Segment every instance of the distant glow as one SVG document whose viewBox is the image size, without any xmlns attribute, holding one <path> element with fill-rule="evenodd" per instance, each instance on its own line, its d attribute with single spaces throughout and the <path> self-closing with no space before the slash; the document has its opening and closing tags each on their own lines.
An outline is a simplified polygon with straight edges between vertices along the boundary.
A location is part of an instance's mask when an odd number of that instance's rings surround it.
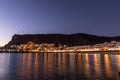
<svg viewBox="0 0 120 80">
<path fill-rule="evenodd" d="M 9 32 L 7 28 L 6 30 L 2 28 L 1 27 L 0 34 L 0 46 L 4 46 L 6 44 L 12 39 L 12 35 L 14 34 L 12 34 L 11 32 L 10 34 L 11 30 Z"/>
</svg>

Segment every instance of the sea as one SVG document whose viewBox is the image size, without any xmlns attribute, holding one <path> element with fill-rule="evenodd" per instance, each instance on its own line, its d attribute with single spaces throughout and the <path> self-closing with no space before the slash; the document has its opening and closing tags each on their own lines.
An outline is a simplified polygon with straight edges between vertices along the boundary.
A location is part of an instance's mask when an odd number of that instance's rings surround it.
<svg viewBox="0 0 120 80">
<path fill-rule="evenodd" d="M 94 53 L 91 52 L 87 53 L 0 53 L 0 80 L 120 80 L 120 53 L 112 52 L 100 52 Z"/>
</svg>

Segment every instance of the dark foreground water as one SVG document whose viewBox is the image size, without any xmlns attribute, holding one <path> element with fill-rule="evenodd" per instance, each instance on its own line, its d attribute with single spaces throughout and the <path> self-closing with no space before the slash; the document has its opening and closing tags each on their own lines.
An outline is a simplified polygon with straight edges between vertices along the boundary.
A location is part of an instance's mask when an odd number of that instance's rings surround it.
<svg viewBox="0 0 120 80">
<path fill-rule="evenodd" d="M 0 53 L 0 80 L 119 80 L 120 76 L 118 73 L 119 71 L 120 73 L 120 54 L 101 54 L 83 53 L 85 54 L 77 53 Z"/>
</svg>

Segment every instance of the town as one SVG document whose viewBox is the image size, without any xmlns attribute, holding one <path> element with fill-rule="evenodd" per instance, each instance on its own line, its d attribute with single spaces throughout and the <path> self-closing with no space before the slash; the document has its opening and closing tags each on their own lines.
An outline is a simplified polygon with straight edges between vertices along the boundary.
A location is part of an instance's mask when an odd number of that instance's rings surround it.
<svg viewBox="0 0 120 80">
<path fill-rule="evenodd" d="M 28 42 L 27 44 L 16 45 L 12 45 L 8 48 L 4 47 L 1 47 L 0 50 L 2 52 L 37 52 L 35 53 L 40 52 L 86 52 L 93 51 L 91 52 L 100 51 L 120 51 L 120 42 L 114 41 L 110 41 L 112 42 L 107 42 L 93 45 L 89 45 L 77 46 L 72 46 L 70 47 L 66 45 L 60 45 L 57 47 L 56 48 L 55 44 L 50 44 L 44 43 L 40 44 L 36 44 L 32 42 Z"/>
</svg>

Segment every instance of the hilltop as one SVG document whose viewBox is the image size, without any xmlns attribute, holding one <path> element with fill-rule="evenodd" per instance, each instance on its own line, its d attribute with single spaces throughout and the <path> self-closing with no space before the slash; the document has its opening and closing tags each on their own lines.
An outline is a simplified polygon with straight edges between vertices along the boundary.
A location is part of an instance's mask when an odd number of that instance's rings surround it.
<svg viewBox="0 0 120 80">
<path fill-rule="evenodd" d="M 26 34 L 22 35 L 18 34 L 13 35 L 12 40 L 6 45 L 4 46 L 8 47 L 12 45 L 16 45 L 27 44 L 28 42 L 32 42 L 36 44 L 46 43 L 49 44 L 55 44 L 55 46 L 64 45 L 71 46 L 75 46 L 88 45 L 92 45 L 100 43 L 108 42 L 113 41 L 120 41 L 120 36 L 114 37 L 99 36 L 87 34 L 82 33 L 78 33 L 76 34 Z"/>
</svg>

